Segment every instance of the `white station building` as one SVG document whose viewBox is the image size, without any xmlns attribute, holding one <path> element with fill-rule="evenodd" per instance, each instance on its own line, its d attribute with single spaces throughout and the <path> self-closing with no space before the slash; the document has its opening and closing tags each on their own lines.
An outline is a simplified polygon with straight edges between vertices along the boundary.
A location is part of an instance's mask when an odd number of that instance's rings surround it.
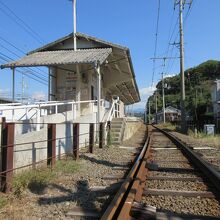
<svg viewBox="0 0 220 220">
<path fill-rule="evenodd" d="M 41 109 L 36 115 L 40 116 L 48 114 L 48 106 L 45 104 L 50 104 L 50 112 L 61 113 L 72 109 L 74 112 L 74 119 L 79 119 L 83 116 L 92 114 L 96 111 L 96 122 L 101 122 L 107 120 L 107 109 L 104 107 L 111 107 L 112 100 L 117 100 L 117 113 L 116 117 L 124 117 L 125 106 L 133 104 L 140 101 L 140 97 L 135 77 L 129 49 L 125 47 L 102 40 L 80 33 L 76 33 L 77 43 L 77 47 L 74 51 L 74 38 L 72 32 L 71 34 L 30 52 L 24 57 L 16 61 L 2 65 L 1 68 L 11 68 L 13 73 L 13 80 L 15 76 L 17 68 L 28 67 L 35 67 L 46 66 L 49 70 L 48 103 L 41 103 Z M 30 119 L 28 115 L 29 110 L 23 110 L 23 118 L 16 115 L 11 116 L 13 120 Z M 91 117 L 91 121 L 87 116 L 88 123 L 94 121 L 94 117 Z M 14 90 L 14 79 L 13 81 L 13 92 Z"/>
</svg>

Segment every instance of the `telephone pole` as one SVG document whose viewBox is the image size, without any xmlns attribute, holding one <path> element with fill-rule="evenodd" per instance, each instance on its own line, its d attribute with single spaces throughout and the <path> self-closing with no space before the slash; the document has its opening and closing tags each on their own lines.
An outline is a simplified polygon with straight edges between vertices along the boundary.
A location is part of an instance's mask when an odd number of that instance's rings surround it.
<svg viewBox="0 0 220 220">
<path fill-rule="evenodd" d="M 186 133 L 187 131 L 186 121 L 185 102 L 185 85 L 184 66 L 184 41 L 183 22 L 183 12 L 184 6 L 185 4 L 189 4 L 190 6 L 191 7 L 193 0 L 176 0 L 174 8 L 175 8 L 175 6 L 179 4 L 179 23 L 180 41 L 180 65 L 181 83 L 181 129 L 183 133 Z"/>
<path fill-rule="evenodd" d="M 183 24 L 183 0 L 180 0 L 179 3 L 179 20 L 180 38 L 180 64 L 181 82 L 181 129 L 183 133 L 186 133 L 186 129 L 185 104 L 185 84 L 184 67 L 184 41 Z"/>
</svg>

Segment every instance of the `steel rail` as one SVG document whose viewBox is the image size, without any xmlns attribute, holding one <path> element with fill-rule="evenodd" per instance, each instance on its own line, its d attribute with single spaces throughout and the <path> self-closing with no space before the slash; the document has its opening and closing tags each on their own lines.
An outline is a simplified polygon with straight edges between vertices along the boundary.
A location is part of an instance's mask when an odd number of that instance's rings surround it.
<svg viewBox="0 0 220 220">
<path fill-rule="evenodd" d="M 117 219 L 125 202 L 130 191 L 134 183 L 135 183 L 136 186 L 138 186 L 137 181 L 134 180 L 136 180 L 140 181 L 140 177 L 138 176 L 137 176 L 140 169 L 143 173 L 143 166 L 141 166 L 144 160 L 144 158 L 148 148 L 150 139 L 150 135 L 148 131 L 148 135 L 145 143 L 141 151 L 141 152 L 135 161 L 135 162 L 129 173 L 126 178 L 119 190 L 108 207 L 101 218 L 101 220 L 108 220 Z M 126 211 L 129 213 L 129 210 Z"/>
<path fill-rule="evenodd" d="M 202 172 L 212 183 L 216 188 L 219 194 L 220 192 L 220 172 L 219 172 L 211 166 L 204 160 L 199 156 L 192 150 L 187 146 L 180 140 L 172 134 L 163 130 L 153 125 L 153 127 L 157 129 L 164 134 L 176 145 L 180 148 L 187 157 L 198 169 L 202 171 Z"/>
<path fill-rule="evenodd" d="M 151 134 L 148 134 L 147 140 L 141 152 L 132 168 L 121 187 L 115 196 L 102 217 L 101 220 L 108 220 L 112 219 L 123 220 L 127 220 L 131 219 L 130 212 L 134 201 L 140 202 L 143 192 L 143 187 L 146 181 L 146 174 L 148 169 L 146 168 L 147 158 L 149 154 L 150 150 L 150 146 Z M 199 169 L 216 188 L 218 194 L 220 191 L 220 173 L 217 171 L 201 158 L 181 141 L 171 134 L 153 125 L 152 126 L 165 135 L 186 155 L 188 160 Z"/>
</svg>

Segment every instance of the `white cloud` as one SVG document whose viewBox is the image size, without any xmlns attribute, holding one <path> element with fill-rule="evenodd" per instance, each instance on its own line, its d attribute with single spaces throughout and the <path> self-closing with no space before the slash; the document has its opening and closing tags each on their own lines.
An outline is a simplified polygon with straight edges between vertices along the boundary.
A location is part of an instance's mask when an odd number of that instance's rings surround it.
<svg viewBox="0 0 220 220">
<path fill-rule="evenodd" d="M 177 74 L 167 74 L 163 77 L 167 78 L 175 76 Z"/>
<path fill-rule="evenodd" d="M 37 101 L 45 101 L 46 99 L 46 94 L 44 92 L 40 91 L 36 92 L 35 91 L 32 95 L 32 99 L 33 99 Z"/>
<path fill-rule="evenodd" d="M 156 89 L 156 84 L 152 85 L 154 86 L 150 86 L 148 87 L 142 88 L 139 90 L 141 98 L 141 101 L 138 103 L 134 104 L 134 109 L 145 109 L 146 103 L 149 96 L 151 96 Z"/>
</svg>

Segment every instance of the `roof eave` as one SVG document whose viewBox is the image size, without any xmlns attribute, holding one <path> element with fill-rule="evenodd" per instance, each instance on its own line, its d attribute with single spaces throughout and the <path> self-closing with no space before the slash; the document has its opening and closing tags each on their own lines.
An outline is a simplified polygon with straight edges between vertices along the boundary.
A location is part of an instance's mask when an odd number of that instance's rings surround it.
<svg viewBox="0 0 220 220">
<path fill-rule="evenodd" d="M 136 90 L 136 91 L 138 95 L 138 100 L 139 98 L 138 102 L 141 101 L 140 96 L 140 95 L 137 84 L 136 79 L 135 72 L 134 71 L 133 64 L 131 58 L 130 51 L 127 47 L 126 51 L 129 61 L 131 69 L 131 70 L 133 77 Z"/>
</svg>

